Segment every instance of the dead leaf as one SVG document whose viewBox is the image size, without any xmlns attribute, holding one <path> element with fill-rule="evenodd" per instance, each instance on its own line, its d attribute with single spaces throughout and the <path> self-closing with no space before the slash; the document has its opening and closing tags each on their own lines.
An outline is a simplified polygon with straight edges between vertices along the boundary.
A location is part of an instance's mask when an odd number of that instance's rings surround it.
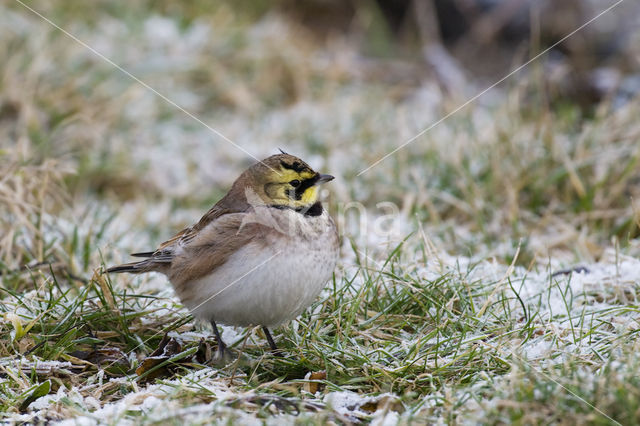
<svg viewBox="0 0 640 426">
<path fill-rule="evenodd" d="M 83 360 L 102 368 L 109 374 L 119 376 L 127 374 L 130 369 L 130 364 L 127 355 L 118 348 L 114 347 L 107 346 L 90 351 L 75 351 L 68 355 Z"/>
<path fill-rule="evenodd" d="M 404 406 L 401 401 L 396 395 L 385 394 L 373 397 L 367 397 L 355 405 L 346 407 L 352 411 L 359 410 L 365 413 L 373 413 L 379 411 L 379 410 L 392 411 L 400 413 L 404 412 Z"/>
<path fill-rule="evenodd" d="M 195 357 L 196 361 L 201 364 L 205 364 L 212 360 L 213 353 L 210 345 L 203 337 L 199 343 L 197 351 Z"/>
<path fill-rule="evenodd" d="M 305 380 L 308 380 L 308 382 L 304 383 L 303 388 L 306 391 L 313 394 L 324 389 L 325 385 L 321 383 L 315 382 L 313 381 L 321 381 L 326 380 L 327 376 L 326 371 L 322 370 L 320 371 L 312 372 L 308 372 L 305 376 Z"/>
<path fill-rule="evenodd" d="M 152 379 L 167 373 L 166 367 L 156 369 L 155 371 L 151 371 L 154 367 L 158 366 L 181 352 L 182 348 L 179 342 L 173 337 L 169 337 L 165 334 L 157 349 L 142 361 L 136 370 L 136 374 L 139 376 L 146 374 L 146 379 Z"/>
</svg>

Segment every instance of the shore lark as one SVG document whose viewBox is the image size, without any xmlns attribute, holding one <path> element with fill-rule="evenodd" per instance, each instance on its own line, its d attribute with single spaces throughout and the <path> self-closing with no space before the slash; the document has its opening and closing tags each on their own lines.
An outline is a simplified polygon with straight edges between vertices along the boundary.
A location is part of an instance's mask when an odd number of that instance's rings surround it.
<svg viewBox="0 0 640 426">
<path fill-rule="evenodd" d="M 168 277 L 181 301 L 195 317 L 210 321 L 218 344 L 218 356 L 223 358 L 226 347 L 217 328 L 217 323 L 233 326 L 262 326 L 271 349 L 277 352 L 277 347 L 268 329 L 294 319 L 314 301 L 333 273 L 338 258 L 338 237 L 335 224 L 318 199 L 318 185 L 332 180 L 333 176 L 318 173 L 297 157 L 284 153 L 271 156 L 249 167 L 234 183 L 230 191 L 207 212 L 197 223 L 183 230 L 153 251 L 131 254 L 146 259 L 109 268 L 108 273 L 130 273 L 161 272 Z"/>
</svg>

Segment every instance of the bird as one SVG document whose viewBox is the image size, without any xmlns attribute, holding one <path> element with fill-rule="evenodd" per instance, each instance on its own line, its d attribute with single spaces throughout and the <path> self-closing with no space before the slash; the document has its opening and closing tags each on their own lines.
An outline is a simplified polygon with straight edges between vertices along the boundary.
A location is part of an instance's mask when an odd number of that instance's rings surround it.
<svg viewBox="0 0 640 426">
<path fill-rule="evenodd" d="M 180 300 L 195 317 L 211 323 L 217 344 L 217 358 L 224 359 L 227 348 L 220 335 L 217 324 L 242 327 L 261 326 L 273 353 L 281 355 L 269 329 L 293 320 L 310 306 L 333 275 L 339 255 L 339 238 L 335 223 L 319 199 L 319 186 L 334 179 L 331 175 L 318 173 L 300 158 L 282 151 L 252 165 L 237 178 L 226 195 L 219 200 L 197 223 L 182 230 L 152 251 L 130 254 L 145 259 L 108 268 L 106 273 L 134 273 L 159 272 L 167 276 Z"/>
</svg>

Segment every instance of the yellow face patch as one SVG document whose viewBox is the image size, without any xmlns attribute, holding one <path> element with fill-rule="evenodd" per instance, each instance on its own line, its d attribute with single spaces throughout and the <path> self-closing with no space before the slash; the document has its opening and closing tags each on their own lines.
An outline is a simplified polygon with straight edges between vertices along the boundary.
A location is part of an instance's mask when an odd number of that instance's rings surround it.
<svg viewBox="0 0 640 426">
<path fill-rule="evenodd" d="M 317 200 L 318 199 L 317 188 L 316 186 L 312 186 L 308 188 L 307 188 L 302 195 L 301 200 L 304 205 L 309 205 L 314 204 Z"/>
<path fill-rule="evenodd" d="M 271 200 L 269 201 L 275 205 L 286 205 L 293 208 L 303 208 L 311 206 L 318 201 L 318 192 L 315 184 L 318 174 L 309 168 L 295 170 L 284 166 L 271 173 L 265 186 L 265 193 Z M 308 186 L 310 182 L 314 183 Z"/>
<path fill-rule="evenodd" d="M 298 172 L 289 169 L 281 168 L 278 175 L 277 174 L 277 179 L 282 182 L 288 182 L 294 180 L 303 180 L 311 178 L 314 176 L 314 173 L 307 171 Z"/>
</svg>

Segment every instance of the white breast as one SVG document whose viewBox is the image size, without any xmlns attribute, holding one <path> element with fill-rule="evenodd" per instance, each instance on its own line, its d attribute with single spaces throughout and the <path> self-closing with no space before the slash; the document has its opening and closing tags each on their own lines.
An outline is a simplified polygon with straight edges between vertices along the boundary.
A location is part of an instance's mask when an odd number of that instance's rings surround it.
<svg viewBox="0 0 640 426">
<path fill-rule="evenodd" d="M 313 302 L 332 275 L 336 264 L 338 254 L 337 235 L 334 224 L 325 212 L 319 217 L 305 217 L 293 211 L 284 211 L 281 215 L 296 215 L 287 218 L 299 221 L 304 220 L 305 224 L 321 231 L 314 234 L 312 238 L 307 238 L 297 235 L 287 235 L 275 232 L 268 245 L 249 243 L 230 256 L 227 262 L 219 267 L 212 273 L 189 284 L 189 295 L 198 295 L 198 298 L 185 298 L 180 295 L 185 304 L 195 316 L 228 325 L 239 326 L 259 325 L 264 326 L 275 326 L 295 318 Z"/>
</svg>

